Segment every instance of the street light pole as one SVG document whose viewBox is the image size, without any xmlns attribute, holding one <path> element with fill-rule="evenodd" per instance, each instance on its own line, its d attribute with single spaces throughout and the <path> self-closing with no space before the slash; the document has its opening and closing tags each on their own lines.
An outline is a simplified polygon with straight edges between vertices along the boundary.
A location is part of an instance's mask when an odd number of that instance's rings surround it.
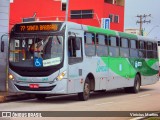
<svg viewBox="0 0 160 120">
<path fill-rule="evenodd" d="M 69 0 L 66 0 L 66 12 L 65 21 L 68 21 L 68 17 L 69 7 Z"/>
</svg>

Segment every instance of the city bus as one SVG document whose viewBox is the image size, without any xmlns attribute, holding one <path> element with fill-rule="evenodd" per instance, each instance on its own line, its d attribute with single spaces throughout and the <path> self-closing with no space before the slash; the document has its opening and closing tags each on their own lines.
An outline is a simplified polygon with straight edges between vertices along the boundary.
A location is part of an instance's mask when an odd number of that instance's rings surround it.
<svg viewBox="0 0 160 120">
<path fill-rule="evenodd" d="M 79 99 L 83 101 L 88 100 L 91 92 L 98 91 L 104 91 L 122 88 L 128 93 L 138 93 L 140 89 L 140 86 L 152 84 L 156 83 L 159 79 L 158 72 L 159 68 L 158 64 L 157 41 L 144 37 L 126 33 L 84 25 L 71 22 L 49 21 L 36 21 L 32 22 L 15 24 L 10 33 L 9 50 L 9 71 L 8 76 L 10 88 L 11 91 L 34 94 L 38 100 L 44 100 L 48 95 L 71 94 L 77 94 Z"/>
</svg>

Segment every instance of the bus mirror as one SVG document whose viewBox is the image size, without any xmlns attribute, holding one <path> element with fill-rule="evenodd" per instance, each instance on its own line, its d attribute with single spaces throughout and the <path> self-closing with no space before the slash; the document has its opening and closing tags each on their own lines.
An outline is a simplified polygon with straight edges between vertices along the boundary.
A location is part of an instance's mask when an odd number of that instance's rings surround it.
<svg viewBox="0 0 160 120">
<path fill-rule="evenodd" d="M 75 49 L 76 50 L 80 50 L 80 46 L 81 42 L 80 44 L 80 39 L 78 39 L 76 38 L 74 43 Z"/>
<path fill-rule="evenodd" d="M 1 52 L 4 52 L 4 41 L 1 41 Z"/>
</svg>

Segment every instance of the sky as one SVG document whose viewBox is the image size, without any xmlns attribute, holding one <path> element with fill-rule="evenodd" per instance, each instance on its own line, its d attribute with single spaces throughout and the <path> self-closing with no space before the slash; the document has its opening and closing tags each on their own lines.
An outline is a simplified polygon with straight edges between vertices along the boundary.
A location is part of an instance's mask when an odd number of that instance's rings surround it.
<svg viewBox="0 0 160 120">
<path fill-rule="evenodd" d="M 151 14 L 151 17 L 147 17 L 146 20 L 151 20 L 151 23 L 148 24 L 146 23 L 143 24 L 143 28 L 145 29 L 146 34 L 149 33 L 147 36 L 153 38 L 159 39 L 160 41 L 160 0 L 125 0 L 125 24 L 124 28 L 126 29 L 127 28 L 139 28 L 139 24 L 136 24 L 136 21 L 140 19 L 136 17 L 138 15 L 142 15 L 147 14 L 145 15 Z"/>
</svg>

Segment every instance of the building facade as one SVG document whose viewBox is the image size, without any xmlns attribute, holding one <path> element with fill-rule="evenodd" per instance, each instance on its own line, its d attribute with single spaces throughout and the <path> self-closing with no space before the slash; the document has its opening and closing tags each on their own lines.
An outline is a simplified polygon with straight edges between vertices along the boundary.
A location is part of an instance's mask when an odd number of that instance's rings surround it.
<svg viewBox="0 0 160 120">
<path fill-rule="evenodd" d="M 140 35 L 140 30 L 138 29 L 131 28 L 129 29 L 125 29 L 125 32 L 128 33 L 138 35 Z"/>
<path fill-rule="evenodd" d="M 7 72 L 7 59 L 8 53 L 7 55 L 8 49 L 8 34 L 7 34 L 9 31 L 9 9 L 10 1 L 8 0 L 1 0 L 0 3 L 0 40 L 1 38 L 0 43 L 0 92 L 2 91 L 6 91 L 7 87 L 6 84 L 7 80 L 6 82 Z"/>
<path fill-rule="evenodd" d="M 101 27 L 101 19 L 104 18 L 110 18 L 110 29 L 114 30 L 123 31 L 124 29 L 124 10 L 125 0 L 69 0 L 69 10 L 68 15 L 69 13 L 68 20 L 77 23 L 84 24 L 99 27 Z M 10 27 L 11 27 L 16 23 L 22 22 L 23 18 L 36 17 L 36 20 L 56 20 L 63 21 L 65 20 L 66 10 L 66 0 L 11 0 L 13 1 L 10 5 Z"/>
</svg>

